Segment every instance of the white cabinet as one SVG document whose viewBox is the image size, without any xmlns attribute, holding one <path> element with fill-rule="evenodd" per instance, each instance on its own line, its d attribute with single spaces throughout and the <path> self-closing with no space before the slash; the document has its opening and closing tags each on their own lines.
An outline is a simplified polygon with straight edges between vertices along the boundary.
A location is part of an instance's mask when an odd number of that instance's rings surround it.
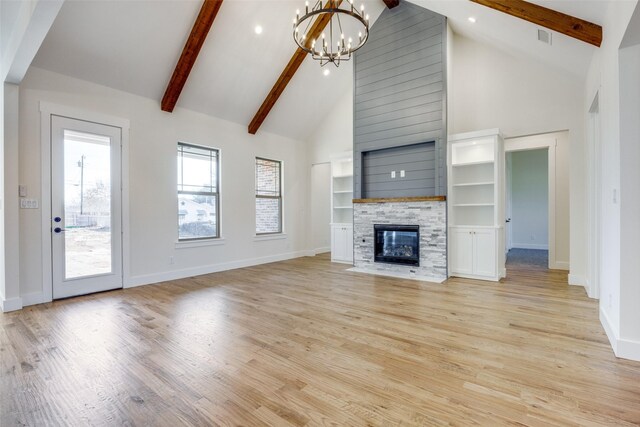
<svg viewBox="0 0 640 427">
<path fill-rule="evenodd" d="M 450 135 L 448 143 L 448 177 L 449 267 L 450 275 L 498 281 L 504 274 L 504 176 L 504 152 L 503 141 L 498 129 Z"/>
<path fill-rule="evenodd" d="M 496 280 L 498 265 L 497 267 L 496 246 L 496 230 L 492 228 L 484 228 L 450 227 L 451 271 L 453 275 L 465 277 L 482 278 L 492 280 Z"/>
<path fill-rule="evenodd" d="M 349 263 L 353 263 L 353 163 L 351 155 L 347 154 L 346 156 L 334 159 L 331 163 L 331 230 L 331 245 L 332 261 Z"/>
<path fill-rule="evenodd" d="M 473 269 L 473 274 L 480 276 L 485 276 L 489 278 L 497 277 L 496 246 L 496 229 L 472 229 L 473 243 L 473 258 L 474 262 Z"/>
<path fill-rule="evenodd" d="M 461 228 L 454 228 L 453 226 L 450 230 L 450 234 L 449 249 L 451 253 L 451 271 L 460 274 L 473 274 L 473 239 L 471 229 Z"/>
<path fill-rule="evenodd" d="M 332 246 L 331 257 L 332 261 L 336 262 L 353 263 L 353 226 L 344 224 L 332 224 Z"/>
</svg>

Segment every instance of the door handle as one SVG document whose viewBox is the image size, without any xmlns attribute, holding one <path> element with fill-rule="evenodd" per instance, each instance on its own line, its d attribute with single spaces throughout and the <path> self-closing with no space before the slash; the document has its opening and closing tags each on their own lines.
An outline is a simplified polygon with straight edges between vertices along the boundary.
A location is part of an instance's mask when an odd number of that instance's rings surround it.
<svg viewBox="0 0 640 427">
<path fill-rule="evenodd" d="M 53 231 L 58 234 L 63 232 L 65 231 L 64 229 L 60 227 L 55 227 Z"/>
<path fill-rule="evenodd" d="M 61 217 L 55 217 L 54 220 L 54 222 L 59 223 L 63 220 L 62 219 Z"/>
<path fill-rule="evenodd" d="M 504 222 L 509 223 L 511 222 L 511 218 L 507 218 L 509 219 L 505 219 L 507 220 Z"/>
</svg>

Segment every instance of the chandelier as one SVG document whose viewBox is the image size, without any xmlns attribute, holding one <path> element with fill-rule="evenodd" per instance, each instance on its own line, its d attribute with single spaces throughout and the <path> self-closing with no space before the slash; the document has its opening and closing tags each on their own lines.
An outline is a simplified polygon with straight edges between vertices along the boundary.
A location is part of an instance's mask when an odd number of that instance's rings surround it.
<svg viewBox="0 0 640 427">
<path fill-rule="evenodd" d="M 354 52 L 361 48 L 367 41 L 369 34 L 369 15 L 364 15 L 364 5 L 361 5 L 359 12 L 353 5 L 353 0 L 349 0 L 346 8 L 340 8 L 342 0 L 327 0 L 323 8 L 323 0 L 317 0 L 314 6 L 310 9 L 309 2 L 305 2 L 305 14 L 300 17 L 300 10 L 296 11 L 296 16 L 293 21 L 293 37 L 297 45 L 304 51 L 311 55 L 314 60 L 319 60 L 321 66 L 331 63 L 338 67 L 341 61 L 348 61 Z"/>
</svg>

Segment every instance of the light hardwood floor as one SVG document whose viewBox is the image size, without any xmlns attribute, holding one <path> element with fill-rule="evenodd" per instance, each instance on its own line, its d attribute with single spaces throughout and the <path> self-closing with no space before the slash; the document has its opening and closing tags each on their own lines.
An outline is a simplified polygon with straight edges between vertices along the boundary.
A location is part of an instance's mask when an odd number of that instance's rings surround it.
<svg viewBox="0 0 640 427">
<path fill-rule="evenodd" d="M 152 426 L 207 425 L 342 425 L 631 425 L 640 423 L 640 364 L 615 358 L 598 320 L 597 303 L 587 298 L 582 288 L 566 285 L 566 273 L 514 268 L 503 283 L 453 279 L 442 285 L 352 273 L 323 257 L 306 258 L 51 303 L 0 316 L 0 426 L 109 425 L 148 425 Z"/>
</svg>

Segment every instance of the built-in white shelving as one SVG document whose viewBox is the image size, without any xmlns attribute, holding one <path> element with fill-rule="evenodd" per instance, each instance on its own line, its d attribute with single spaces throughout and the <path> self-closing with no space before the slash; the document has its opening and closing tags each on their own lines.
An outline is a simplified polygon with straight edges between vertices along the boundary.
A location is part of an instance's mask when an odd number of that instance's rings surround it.
<svg viewBox="0 0 640 427">
<path fill-rule="evenodd" d="M 503 142 L 498 129 L 449 136 L 448 150 L 449 188 L 448 196 L 449 205 L 449 263 L 451 275 L 491 280 L 499 280 L 504 274 L 504 182 L 503 178 L 504 160 Z"/>
<path fill-rule="evenodd" d="M 353 163 L 351 155 L 334 159 L 331 164 L 331 245 L 332 261 L 349 263 L 353 263 Z"/>
</svg>

